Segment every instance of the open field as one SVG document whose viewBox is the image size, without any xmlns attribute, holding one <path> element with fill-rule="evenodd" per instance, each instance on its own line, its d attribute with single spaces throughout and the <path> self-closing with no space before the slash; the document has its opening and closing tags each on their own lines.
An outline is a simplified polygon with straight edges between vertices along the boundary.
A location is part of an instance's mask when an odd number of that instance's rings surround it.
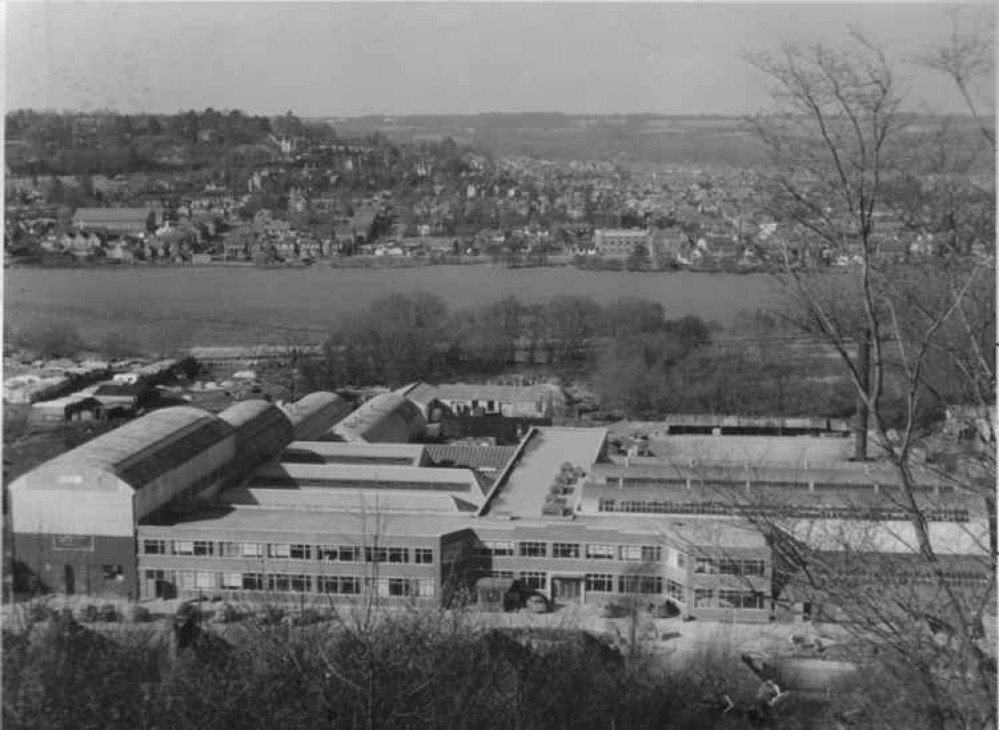
<svg viewBox="0 0 999 730">
<path fill-rule="evenodd" d="M 5 271 L 4 314 L 6 326 L 15 330 L 55 320 L 71 323 L 89 341 L 96 341 L 113 331 L 130 334 L 143 344 L 180 346 L 258 342 L 285 342 L 290 335 L 319 340 L 342 315 L 366 308 L 375 298 L 393 292 L 427 291 L 440 295 L 454 310 L 490 302 L 511 294 L 526 301 L 539 301 L 558 294 L 579 294 L 606 303 L 622 296 L 637 296 L 661 301 L 670 319 L 689 314 L 728 323 L 741 311 L 767 307 L 780 287 L 769 274 L 731 275 L 684 272 L 663 273 L 585 272 L 566 267 L 512 270 L 487 266 L 435 266 L 410 269 L 263 269 L 237 267 L 89 270 L 12 268 Z"/>
</svg>

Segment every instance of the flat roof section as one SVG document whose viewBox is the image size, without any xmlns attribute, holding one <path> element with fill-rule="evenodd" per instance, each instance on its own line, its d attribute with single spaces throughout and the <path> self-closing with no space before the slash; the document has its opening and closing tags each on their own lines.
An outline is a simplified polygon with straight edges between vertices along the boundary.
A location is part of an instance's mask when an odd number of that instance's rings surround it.
<svg viewBox="0 0 999 730">
<path fill-rule="evenodd" d="M 919 545 L 915 529 L 909 521 L 889 521 L 879 522 L 844 520 L 815 519 L 811 520 L 789 521 L 782 525 L 792 537 L 803 542 L 813 549 L 838 552 L 847 551 L 874 553 L 893 553 L 910 554 L 919 552 Z M 944 522 L 931 522 L 927 526 L 929 540 L 935 552 L 940 555 L 972 555 L 987 556 L 989 551 L 989 531 L 987 521 L 983 519 L 964 523 Z"/>
<path fill-rule="evenodd" d="M 441 492 L 419 492 L 396 490 L 371 490 L 361 491 L 333 490 L 322 488 L 278 488 L 239 487 L 225 491 L 220 500 L 231 506 L 260 507 L 272 509 L 343 511 L 374 514 L 392 512 L 431 514 L 474 513 L 479 504 L 473 495 L 458 495 Z"/>
<path fill-rule="evenodd" d="M 597 517 L 579 514 L 571 521 L 563 520 L 527 519 L 510 521 L 499 519 L 480 518 L 474 526 L 477 535 L 483 540 L 502 539 L 534 539 L 569 543 L 614 544 L 623 541 L 634 542 L 637 538 L 651 545 L 668 545 L 685 552 L 696 548 L 767 549 L 767 541 L 762 532 L 744 520 L 727 520 L 681 517 L 661 515 L 635 521 L 630 515 L 610 515 Z"/>
<path fill-rule="evenodd" d="M 423 460 L 424 446 L 417 444 L 395 443 L 355 443 L 312 441 L 293 441 L 285 450 L 279 460 L 284 463 L 324 463 L 347 464 L 375 464 L 420 466 Z"/>
<path fill-rule="evenodd" d="M 401 466 L 389 466 L 378 464 L 311 464 L 284 463 L 280 464 L 266 464 L 255 471 L 249 482 L 250 487 L 290 487 L 295 488 L 312 487 L 330 489 L 348 489 L 373 492 L 388 489 L 419 491 L 461 492 L 477 503 L 485 496 L 486 486 L 474 472 L 468 469 Z"/>
<path fill-rule="evenodd" d="M 156 528 L 169 528 L 170 535 L 185 536 L 212 536 L 216 539 L 225 539 L 251 541 L 273 539 L 276 533 L 307 542 L 353 544 L 369 544 L 377 539 L 379 544 L 386 545 L 385 539 L 393 536 L 434 538 L 471 527 L 474 520 L 466 515 L 402 515 L 398 514 L 310 511 L 283 509 L 227 508 L 211 508 L 191 514 L 139 526 L 139 534 L 156 534 Z"/>
<path fill-rule="evenodd" d="M 872 486 L 862 487 L 838 486 L 834 483 L 820 483 L 813 492 L 805 485 L 770 486 L 765 483 L 754 483 L 748 491 L 744 482 L 734 481 L 728 484 L 712 483 L 703 486 L 693 481 L 689 490 L 682 484 L 643 484 L 639 486 L 590 483 L 584 484 L 580 512 L 608 514 L 599 510 L 602 500 L 613 500 L 617 503 L 633 502 L 650 504 L 644 513 L 636 508 L 622 510 L 640 517 L 648 513 L 676 511 L 671 507 L 668 511 L 664 505 L 679 507 L 685 505 L 730 505 L 734 515 L 739 507 L 757 507 L 799 509 L 845 508 L 868 509 L 904 509 L 897 489 L 876 489 Z M 972 513 L 981 511 L 981 500 L 963 493 L 920 491 L 917 495 L 917 503 L 926 510 L 964 510 Z"/>
<path fill-rule="evenodd" d="M 606 440 L 606 429 L 582 429 L 550 427 L 532 428 L 523 444 L 517 461 L 504 480 L 496 485 L 496 491 L 484 514 L 501 514 L 519 518 L 540 518 L 549 489 L 562 464 L 568 462 L 589 471 L 600 455 Z"/>
<path fill-rule="evenodd" d="M 594 465 L 588 479 L 589 483 L 616 486 L 620 478 L 625 479 L 625 485 L 645 483 L 653 484 L 658 481 L 689 480 L 693 483 L 731 482 L 736 484 L 749 482 L 772 486 L 797 486 L 810 484 L 837 485 L 846 488 L 898 485 L 898 473 L 886 464 L 873 462 L 861 463 L 846 463 L 841 467 L 797 467 L 779 463 L 771 464 L 766 461 L 746 466 L 734 462 L 693 464 L 655 457 L 632 457 L 628 459 L 613 457 L 610 461 Z M 946 484 L 947 480 L 927 470 L 913 469 L 913 477 L 922 488 Z"/>
<path fill-rule="evenodd" d="M 805 468 L 849 468 L 854 465 L 849 460 L 853 455 L 853 440 L 848 438 L 798 436 L 792 437 L 768 436 L 746 436 L 677 435 L 650 439 L 649 446 L 656 458 L 672 462 L 678 465 L 717 463 L 732 463 L 751 467 L 764 466 L 791 466 Z"/>
</svg>

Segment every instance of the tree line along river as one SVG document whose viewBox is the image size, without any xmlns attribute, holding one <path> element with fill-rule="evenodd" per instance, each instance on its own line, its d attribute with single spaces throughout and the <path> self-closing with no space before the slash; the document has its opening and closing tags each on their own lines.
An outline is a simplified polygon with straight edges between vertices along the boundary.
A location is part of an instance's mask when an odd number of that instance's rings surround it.
<svg viewBox="0 0 999 730">
<path fill-rule="evenodd" d="M 319 338 L 345 314 L 365 309 L 377 297 L 391 293 L 433 292 L 445 300 L 453 311 L 492 302 L 509 295 L 531 303 L 559 295 L 581 295 L 603 304 L 624 296 L 639 297 L 661 302 L 669 319 L 691 314 L 729 325 L 740 312 L 767 308 L 777 300 L 781 286 L 771 274 L 716 274 L 688 272 L 587 272 L 568 267 L 506 269 L 492 266 L 442 266 L 411 268 L 352 268 L 264 269 L 237 267 L 92 269 L 12 268 L 5 270 L 4 323 L 15 331 L 53 321 L 69 323 L 88 341 L 114 331 L 129 334 L 145 345 L 167 338 L 181 338 L 188 344 L 236 344 L 280 340 L 283 332 Z"/>
</svg>

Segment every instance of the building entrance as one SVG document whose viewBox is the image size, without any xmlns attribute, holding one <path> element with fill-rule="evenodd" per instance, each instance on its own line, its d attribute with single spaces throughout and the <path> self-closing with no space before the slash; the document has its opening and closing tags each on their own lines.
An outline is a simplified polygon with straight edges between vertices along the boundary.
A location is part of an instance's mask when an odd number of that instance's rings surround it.
<svg viewBox="0 0 999 730">
<path fill-rule="evenodd" d="M 582 589 L 583 579 L 580 577 L 562 577 L 554 576 L 552 579 L 552 597 L 556 602 L 567 603 L 580 603 L 582 599 Z"/>
</svg>

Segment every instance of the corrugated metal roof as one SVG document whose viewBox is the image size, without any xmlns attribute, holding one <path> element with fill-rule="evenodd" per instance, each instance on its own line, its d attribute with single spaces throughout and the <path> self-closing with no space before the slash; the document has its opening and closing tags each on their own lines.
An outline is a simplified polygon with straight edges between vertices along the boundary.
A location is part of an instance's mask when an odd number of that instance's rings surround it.
<svg viewBox="0 0 999 730">
<path fill-rule="evenodd" d="M 292 423 L 296 439 L 308 439 L 315 438 L 327 432 L 351 411 L 351 407 L 349 403 L 333 393 L 317 391 L 307 395 L 295 402 L 282 407 L 282 409 Z"/>
<path fill-rule="evenodd" d="M 366 402 L 336 425 L 334 432 L 347 441 L 383 442 L 402 441 L 409 441 L 422 432 L 426 424 L 422 414 L 414 403 L 406 398 L 395 393 L 383 393 Z"/>
<path fill-rule="evenodd" d="M 137 491 L 162 474 L 232 434 L 232 428 L 208 412 L 188 406 L 179 406 L 155 411 L 94 439 L 38 467 L 34 472 L 53 471 L 64 473 L 88 469 L 95 469 L 113 473 Z M 42 485 L 46 481 L 41 479 L 23 479 L 24 485 Z"/>
<path fill-rule="evenodd" d="M 446 464 L 450 466 L 483 469 L 492 469 L 499 470 L 503 468 L 516 452 L 518 446 L 484 446 L 464 444 L 428 444 L 425 448 L 426 459 L 433 465 L 441 465 Z"/>
<path fill-rule="evenodd" d="M 290 426 L 290 422 L 285 414 L 274 404 L 264 399 L 251 399 L 238 402 L 218 414 L 219 418 L 238 429 L 259 419 L 274 421 L 282 420 Z"/>
</svg>

